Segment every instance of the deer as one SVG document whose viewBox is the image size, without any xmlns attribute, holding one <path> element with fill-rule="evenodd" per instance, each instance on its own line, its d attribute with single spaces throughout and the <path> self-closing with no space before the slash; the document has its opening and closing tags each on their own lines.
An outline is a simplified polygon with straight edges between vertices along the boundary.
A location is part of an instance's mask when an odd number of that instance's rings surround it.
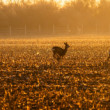
<svg viewBox="0 0 110 110">
<path fill-rule="evenodd" d="M 67 42 L 64 43 L 65 47 L 63 50 L 61 47 L 55 46 L 52 48 L 53 53 L 53 57 L 58 61 L 62 58 L 63 58 L 63 57 L 66 53 L 69 47 L 70 47 Z"/>
</svg>

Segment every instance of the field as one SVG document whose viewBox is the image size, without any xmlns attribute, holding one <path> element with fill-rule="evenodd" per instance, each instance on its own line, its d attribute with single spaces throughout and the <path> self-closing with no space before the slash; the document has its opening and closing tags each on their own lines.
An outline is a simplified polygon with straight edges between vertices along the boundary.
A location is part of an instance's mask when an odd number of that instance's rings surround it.
<svg viewBox="0 0 110 110">
<path fill-rule="evenodd" d="M 37 109 L 44 110 L 81 110 L 79 109 L 86 110 L 110 110 L 110 64 L 107 60 L 108 54 L 110 47 L 110 39 L 106 37 L 97 38 L 93 37 L 89 38 L 73 37 L 66 37 L 62 38 L 58 37 L 49 38 L 45 38 L 17 39 L 10 38 L 12 39 L 0 39 L 0 110 L 39 110 Z M 56 45 L 64 48 L 64 42 L 67 41 L 70 46 L 64 58 L 58 63 L 53 57 L 51 48 Z"/>
</svg>

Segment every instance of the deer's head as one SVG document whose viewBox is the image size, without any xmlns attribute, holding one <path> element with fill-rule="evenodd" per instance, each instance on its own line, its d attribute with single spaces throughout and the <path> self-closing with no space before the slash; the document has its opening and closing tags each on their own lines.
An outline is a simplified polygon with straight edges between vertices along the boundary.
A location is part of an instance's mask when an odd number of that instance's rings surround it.
<svg viewBox="0 0 110 110">
<path fill-rule="evenodd" d="M 67 49 L 68 48 L 70 47 L 67 42 L 64 43 Z"/>
</svg>

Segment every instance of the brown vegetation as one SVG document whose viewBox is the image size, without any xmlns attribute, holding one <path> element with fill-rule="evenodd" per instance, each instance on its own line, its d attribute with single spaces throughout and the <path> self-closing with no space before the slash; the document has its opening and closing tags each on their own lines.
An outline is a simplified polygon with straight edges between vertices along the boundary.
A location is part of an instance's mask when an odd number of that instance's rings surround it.
<svg viewBox="0 0 110 110">
<path fill-rule="evenodd" d="M 57 109 L 62 110 L 66 109 L 70 110 L 75 109 L 81 109 L 87 110 L 85 109 L 109 110 L 110 106 L 110 65 L 108 61 L 108 63 L 104 63 L 108 56 L 108 52 L 110 45 L 110 39 L 80 39 L 64 38 L 65 40 L 58 38 L 53 38 L 45 39 L 40 39 L 4 39 L 0 39 L 0 98 L 0 108 L 3 110 L 38 110 L 36 109 L 50 110 Z M 71 46 L 67 54 L 63 60 L 59 64 L 54 62 L 52 54 L 51 48 L 56 45 L 63 47 L 63 43 L 66 40 Z"/>
</svg>

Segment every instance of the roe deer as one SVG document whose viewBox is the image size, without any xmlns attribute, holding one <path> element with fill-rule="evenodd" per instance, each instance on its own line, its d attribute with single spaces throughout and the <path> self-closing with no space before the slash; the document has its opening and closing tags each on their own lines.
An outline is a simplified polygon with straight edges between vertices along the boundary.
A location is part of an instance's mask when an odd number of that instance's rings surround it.
<svg viewBox="0 0 110 110">
<path fill-rule="evenodd" d="M 68 42 L 64 43 L 65 45 L 65 49 L 59 48 L 61 47 L 54 46 L 52 49 L 53 53 L 53 57 L 58 61 L 66 54 L 68 48 L 71 47 L 66 43 Z"/>
</svg>

